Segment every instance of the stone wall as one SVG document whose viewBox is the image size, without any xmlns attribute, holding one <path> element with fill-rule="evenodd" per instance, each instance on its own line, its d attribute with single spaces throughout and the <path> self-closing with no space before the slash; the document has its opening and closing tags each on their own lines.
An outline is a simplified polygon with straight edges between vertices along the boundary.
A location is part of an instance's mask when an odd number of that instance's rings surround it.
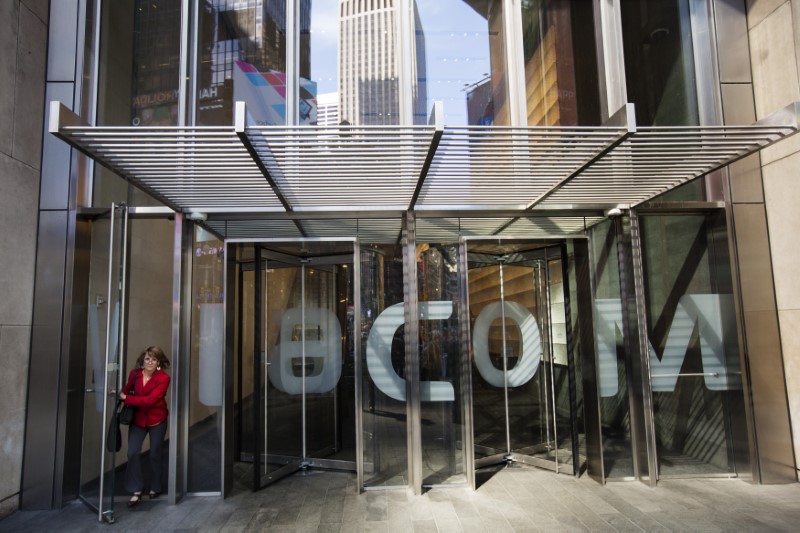
<svg viewBox="0 0 800 533">
<path fill-rule="evenodd" d="M 20 489 L 32 315 L 33 291 L 44 101 L 48 10 L 49 0 L 1 0 L 0 5 L 0 367 L 3 371 L 3 383 L 0 398 L 0 519 L 17 509 Z"/>
<path fill-rule="evenodd" d="M 797 273 L 800 262 L 800 248 L 797 244 L 797 237 L 800 233 L 800 215 L 797 210 L 800 199 L 800 134 L 763 151 L 762 156 L 763 185 L 769 230 L 769 243 L 772 259 L 780 333 L 793 432 L 795 463 L 800 459 L 800 277 Z M 757 120 L 800 99 L 800 0 L 747 0 L 747 19 Z"/>
</svg>

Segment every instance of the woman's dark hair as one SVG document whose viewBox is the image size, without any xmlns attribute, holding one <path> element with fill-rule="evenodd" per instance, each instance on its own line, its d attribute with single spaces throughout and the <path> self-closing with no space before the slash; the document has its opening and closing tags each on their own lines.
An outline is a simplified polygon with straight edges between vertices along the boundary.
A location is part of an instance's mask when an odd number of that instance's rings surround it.
<svg viewBox="0 0 800 533">
<path fill-rule="evenodd" d="M 144 358 L 148 355 L 157 360 L 158 366 L 162 369 L 167 369 L 170 367 L 170 363 L 168 359 L 161 348 L 157 346 L 150 346 L 141 353 L 136 362 L 136 366 L 143 369 L 144 363 Z"/>
</svg>

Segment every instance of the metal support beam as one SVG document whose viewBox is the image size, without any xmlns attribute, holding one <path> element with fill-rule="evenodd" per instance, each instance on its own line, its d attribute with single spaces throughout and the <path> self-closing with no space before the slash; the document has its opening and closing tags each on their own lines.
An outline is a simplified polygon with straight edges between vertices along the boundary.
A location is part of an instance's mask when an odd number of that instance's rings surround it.
<svg viewBox="0 0 800 533">
<path fill-rule="evenodd" d="M 420 369 L 418 287 L 416 243 L 416 221 L 414 212 L 409 212 L 404 216 L 402 247 L 403 251 L 404 305 L 404 325 L 406 394 L 408 469 L 408 484 L 415 494 L 421 494 L 423 481 L 422 464 L 420 402 Z"/>
<path fill-rule="evenodd" d="M 617 235 L 617 248 L 620 273 L 620 293 L 623 317 L 623 329 L 628 380 L 630 419 L 634 476 L 654 487 L 658 476 L 652 394 L 650 382 L 650 373 L 646 303 L 644 291 L 643 270 L 639 222 L 637 214 L 631 210 L 628 216 L 614 218 Z"/>
<path fill-rule="evenodd" d="M 431 121 L 435 127 L 431 140 L 429 149 L 424 162 L 414 191 L 408 207 L 409 212 L 414 209 L 426 177 L 427 177 L 430 167 L 439 145 L 444 129 L 444 122 L 443 101 L 435 101 L 432 109 Z"/>
</svg>

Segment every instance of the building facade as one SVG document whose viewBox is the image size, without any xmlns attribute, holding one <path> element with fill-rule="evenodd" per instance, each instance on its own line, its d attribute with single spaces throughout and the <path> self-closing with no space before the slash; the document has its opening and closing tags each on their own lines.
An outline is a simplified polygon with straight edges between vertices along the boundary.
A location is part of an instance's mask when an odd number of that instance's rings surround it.
<svg viewBox="0 0 800 533">
<path fill-rule="evenodd" d="M 447 0 L 213 0 L 31 1 L 3 3 L 5 76 L 0 103 L 14 119 L 0 151 L 5 249 L 0 281 L 10 296 L 0 309 L 0 351 L 17 384 L 3 401 L 0 510 L 56 508 L 77 497 L 111 521 L 126 458 L 107 434 L 116 389 L 145 345 L 161 345 L 172 359 L 166 484 L 172 504 L 187 494 L 226 495 L 237 482 L 257 490 L 301 469 L 326 468 L 354 471 L 361 490 L 473 485 L 480 468 L 509 461 L 596 480 L 657 482 L 670 477 L 737 477 L 756 483 L 796 483 L 800 438 L 800 338 L 800 287 L 792 274 L 798 252 L 791 239 L 800 222 L 794 212 L 800 100 L 800 4 L 794 1 L 738 0 Z"/>
</svg>

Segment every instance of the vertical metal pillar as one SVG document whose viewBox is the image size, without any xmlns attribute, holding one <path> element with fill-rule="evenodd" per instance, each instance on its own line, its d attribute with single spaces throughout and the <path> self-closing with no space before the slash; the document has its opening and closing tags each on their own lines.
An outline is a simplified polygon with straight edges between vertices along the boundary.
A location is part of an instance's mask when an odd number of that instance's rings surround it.
<svg viewBox="0 0 800 533">
<path fill-rule="evenodd" d="M 646 307 L 639 221 L 637 214 L 632 209 L 627 217 L 618 217 L 613 220 L 617 234 L 617 248 L 620 271 L 620 289 L 623 317 L 623 332 L 626 356 L 631 424 L 632 452 L 634 476 L 652 486 L 657 483 L 657 468 L 656 445 L 653 411 L 652 391 L 650 383 L 650 372 Z"/>
<path fill-rule="evenodd" d="M 475 490 L 474 428 L 472 402 L 471 351 L 468 274 L 468 266 L 467 243 L 463 237 L 459 240 L 458 259 L 458 265 L 460 296 L 459 309 L 460 350 L 459 373 L 462 392 L 461 399 L 463 418 L 463 435 L 462 440 L 463 444 L 464 464 L 467 482 Z"/>
<path fill-rule="evenodd" d="M 188 419 L 189 379 L 191 319 L 191 272 L 192 224 L 188 223 L 180 213 L 176 213 L 174 221 L 172 311 L 172 339 L 171 352 L 173 369 L 170 396 L 170 411 L 172 419 L 169 428 L 169 445 L 168 502 L 173 505 L 180 501 L 186 492 L 188 447 Z"/>
<path fill-rule="evenodd" d="M 361 296 L 361 260 L 360 245 L 357 240 L 354 244 L 353 260 L 354 310 L 353 341 L 354 345 L 355 403 L 356 415 L 355 419 L 356 427 L 356 467 L 357 485 L 360 493 L 364 487 L 364 435 L 362 386 L 363 386 L 361 350 L 362 342 L 362 333 L 361 319 L 362 315 Z"/>
<path fill-rule="evenodd" d="M 416 222 L 415 213 L 409 211 L 404 214 L 402 240 L 403 251 L 404 305 L 404 324 L 406 391 L 408 470 L 409 475 L 408 484 L 415 494 L 421 494 L 422 484 L 420 394 L 420 362 L 418 317 L 419 313 L 418 300 L 418 281 L 416 243 Z"/>
</svg>

